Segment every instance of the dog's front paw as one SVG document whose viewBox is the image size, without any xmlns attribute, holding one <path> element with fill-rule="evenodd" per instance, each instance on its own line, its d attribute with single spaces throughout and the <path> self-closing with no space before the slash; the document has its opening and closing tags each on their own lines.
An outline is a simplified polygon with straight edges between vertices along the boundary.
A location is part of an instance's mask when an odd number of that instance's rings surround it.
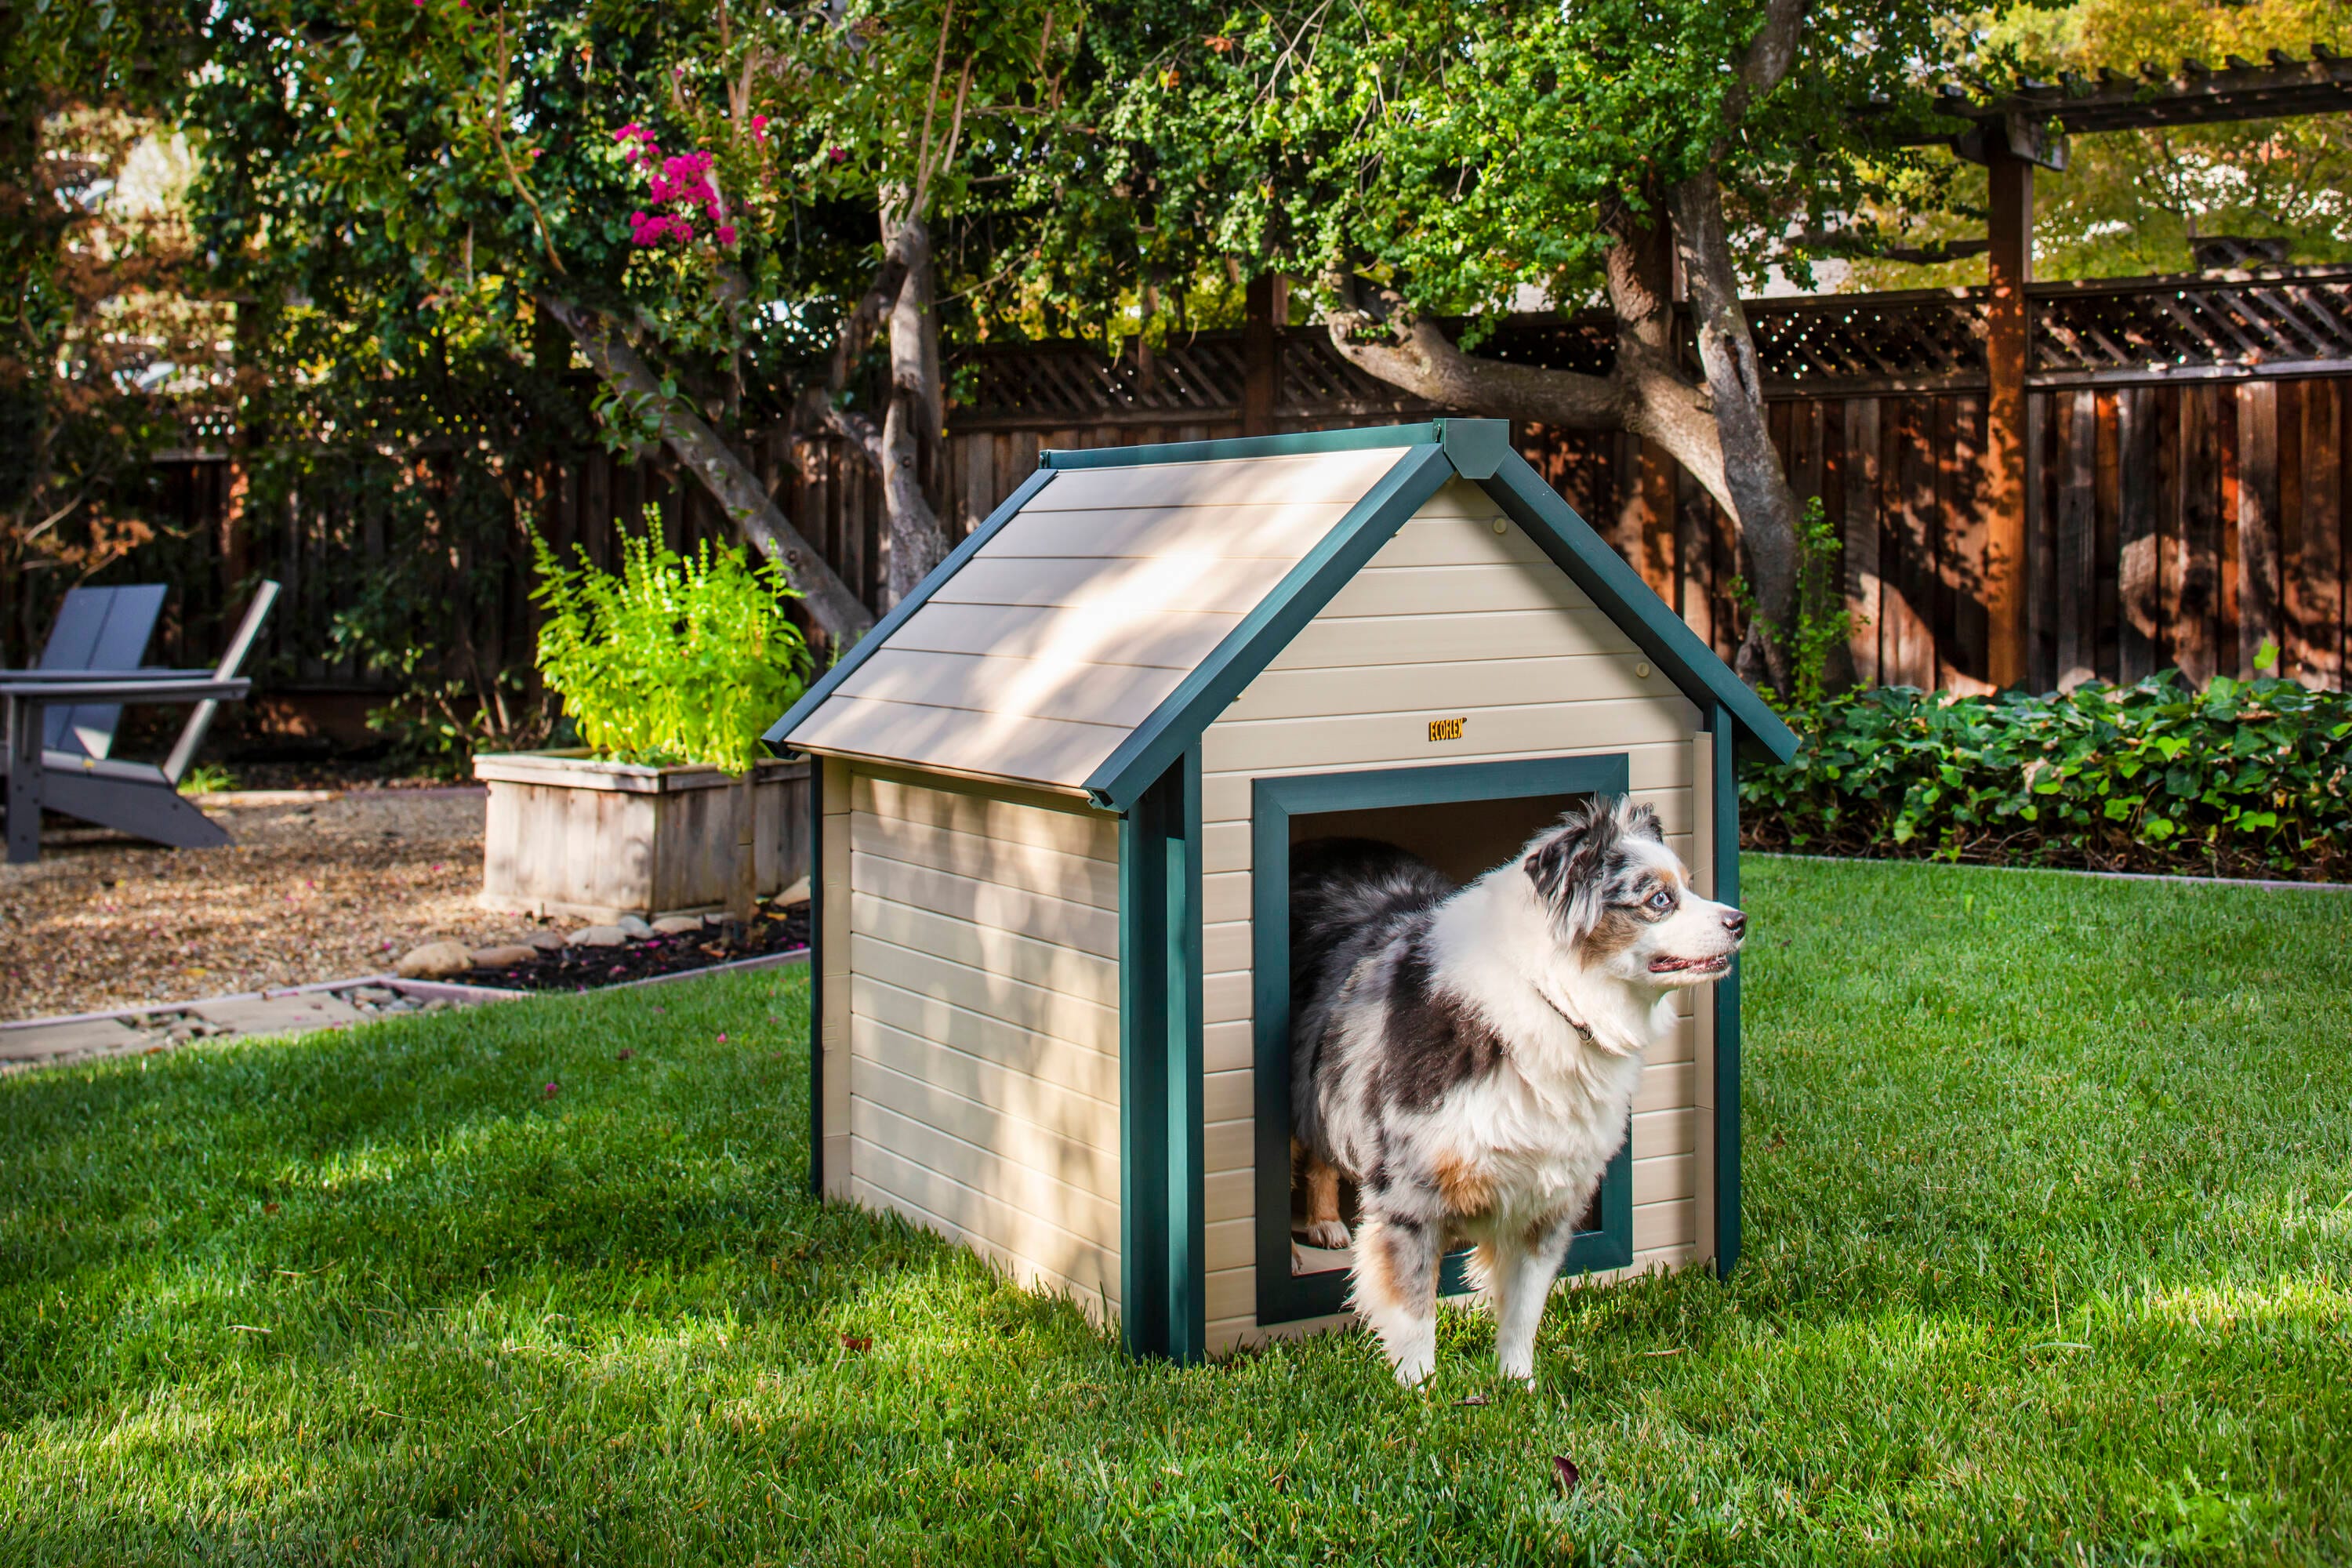
<svg viewBox="0 0 2352 1568">
<path fill-rule="evenodd" d="M 1311 1221 L 1304 1228 L 1302 1235 L 1307 1245 L 1327 1249 L 1345 1249 L 1350 1246 L 1350 1235 L 1344 1223 L 1335 1218 Z"/>
<path fill-rule="evenodd" d="M 1435 1357 L 1433 1350 L 1410 1352 L 1393 1363 L 1392 1369 L 1399 1384 L 1407 1389 L 1418 1388 L 1433 1374 Z"/>
</svg>

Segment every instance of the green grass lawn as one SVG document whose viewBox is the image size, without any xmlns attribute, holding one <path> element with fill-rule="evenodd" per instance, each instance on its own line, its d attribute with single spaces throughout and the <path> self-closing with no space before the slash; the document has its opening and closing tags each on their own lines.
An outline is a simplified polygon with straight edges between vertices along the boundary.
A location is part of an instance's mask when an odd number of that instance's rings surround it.
<svg viewBox="0 0 2352 1568">
<path fill-rule="evenodd" d="M 390 1022 L 348 1035 L 190 1051 L 0 1080 L 0 1562 L 801 1563 L 1193 1562 L 2345 1561 L 2352 1530 L 2352 897 L 2156 886 L 1943 868 L 1756 861 L 1749 869 L 1747 1255 L 1734 1280 L 1656 1279 L 1557 1302 L 1545 1323 L 1538 1394 L 1495 1386 L 1486 1324 L 1450 1314 L 1431 1392 L 1400 1392 L 1362 1334 L 1335 1335 L 1191 1371 L 1130 1363 L 1070 1307 L 1010 1289 L 968 1256 L 899 1224 L 803 1196 L 804 981 L 775 973 Z M 1572 1495 L 1555 1491 L 1554 1454 L 1582 1469 Z"/>
</svg>

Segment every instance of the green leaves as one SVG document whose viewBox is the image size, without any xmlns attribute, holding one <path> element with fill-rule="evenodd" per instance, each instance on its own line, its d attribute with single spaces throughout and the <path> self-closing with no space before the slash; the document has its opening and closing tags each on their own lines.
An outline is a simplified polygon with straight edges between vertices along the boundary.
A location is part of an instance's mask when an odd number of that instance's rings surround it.
<svg viewBox="0 0 2352 1568">
<path fill-rule="evenodd" d="M 2219 679 L 2200 694 L 2169 670 L 2126 688 L 2090 685 L 2067 694 L 1958 698 L 1895 687 L 1833 696 L 1797 716 L 1801 749 L 1789 764 L 1747 769 L 1740 784 L 1757 841 L 1833 852 L 1916 847 L 1942 858 L 2352 879 L 2352 699 L 2273 678 Z"/>
<path fill-rule="evenodd" d="M 1948 48 L 1939 6 L 1874 0 L 1825 0 L 1808 7 L 1790 75 L 1728 128 L 1737 67 L 1767 16 L 1761 0 L 1586 0 L 1575 5 L 1507 4 L 1464 7 L 1371 0 L 1342 7 L 1289 0 L 1234 11 L 1177 0 L 1145 0 L 1094 15 L 1087 41 L 1102 64 L 1094 112 L 1105 174 L 1071 186 L 1048 220 L 1047 252 L 1065 274 L 1124 261 L 1144 274 L 1192 275 L 1232 256 L 1246 269 L 1287 271 L 1329 305 L 1327 280 L 1349 271 L 1396 285 L 1417 310 L 1454 315 L 1521 308 L 1530 289 L 1568 308 L 1600 287 L 1605 214 L 1711 163 L 1718 168 L 1757 270 L 1795 216 L 1847 209 L 1907 156 L 1871 146 L 1858 103 L 1915 96 L 1913 78 Z M 1463 341 L 1475 347 L 1482 322 L 1472 321 Z"/>
<path fill-rule="evenodd" d="M 706 763 L 740 775 L 761 758 L 760 734 L 802 691 L 809 665 L 805 644 L 786 616 L 784 601 L 795 595 L 775 562 L 749 565 L 741 550 L 716 550 L 707 540 L 692 558 L 682 557 L 661 542 L 659 512 L 649 506 L 645 536 L 620 535 L 622 563 L 618 574 L 599 571 L 582 555 L 577 568 L 563 567 L 542 539 L 534 539 L 541 584 L 531 595 L 549 611 L 539 641 L 539 666 L 548 687 L 560 694 L 583 737 L 602 754 L 635 763 Z"/>
</svg>

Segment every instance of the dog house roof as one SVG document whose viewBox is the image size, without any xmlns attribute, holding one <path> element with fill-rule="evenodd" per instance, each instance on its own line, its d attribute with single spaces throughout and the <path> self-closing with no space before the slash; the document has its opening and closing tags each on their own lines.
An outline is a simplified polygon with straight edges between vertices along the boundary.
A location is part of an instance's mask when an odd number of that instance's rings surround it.
<svg viewBox="0 0 2352 1568">
<path fill-rule="evenodd" d="M 1476 482 L 1704 712 L 1721 710 L 1743 742 L 1785 760 L 1796 742 L 1785 725 L 1509 447 L 1506 421 L 1452 419 L 1422 424 L 1292 436 L 1041 454 L 1041 468 L 765 733 L 769 744 L 1079 795 L 1124 812 L 1325 604 L 1444 483 L 1457 477 Z"/>
</svg>

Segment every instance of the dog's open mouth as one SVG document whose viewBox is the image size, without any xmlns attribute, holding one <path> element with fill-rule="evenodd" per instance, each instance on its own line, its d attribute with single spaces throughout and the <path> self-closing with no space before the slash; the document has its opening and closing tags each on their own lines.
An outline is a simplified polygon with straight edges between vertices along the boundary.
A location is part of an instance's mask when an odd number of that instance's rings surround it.
<svg viewBox="0 0 2352 1568">
<path fill-rule="evenodd" d="M 1650 972 L 1661 973 L 1710 973 L 1727 969 L 1733 954 L 1726 953 L 1708 957 L 1692 958 L 1664 956 L 1654 958 L 1648 965 Z"/>
</svg>

